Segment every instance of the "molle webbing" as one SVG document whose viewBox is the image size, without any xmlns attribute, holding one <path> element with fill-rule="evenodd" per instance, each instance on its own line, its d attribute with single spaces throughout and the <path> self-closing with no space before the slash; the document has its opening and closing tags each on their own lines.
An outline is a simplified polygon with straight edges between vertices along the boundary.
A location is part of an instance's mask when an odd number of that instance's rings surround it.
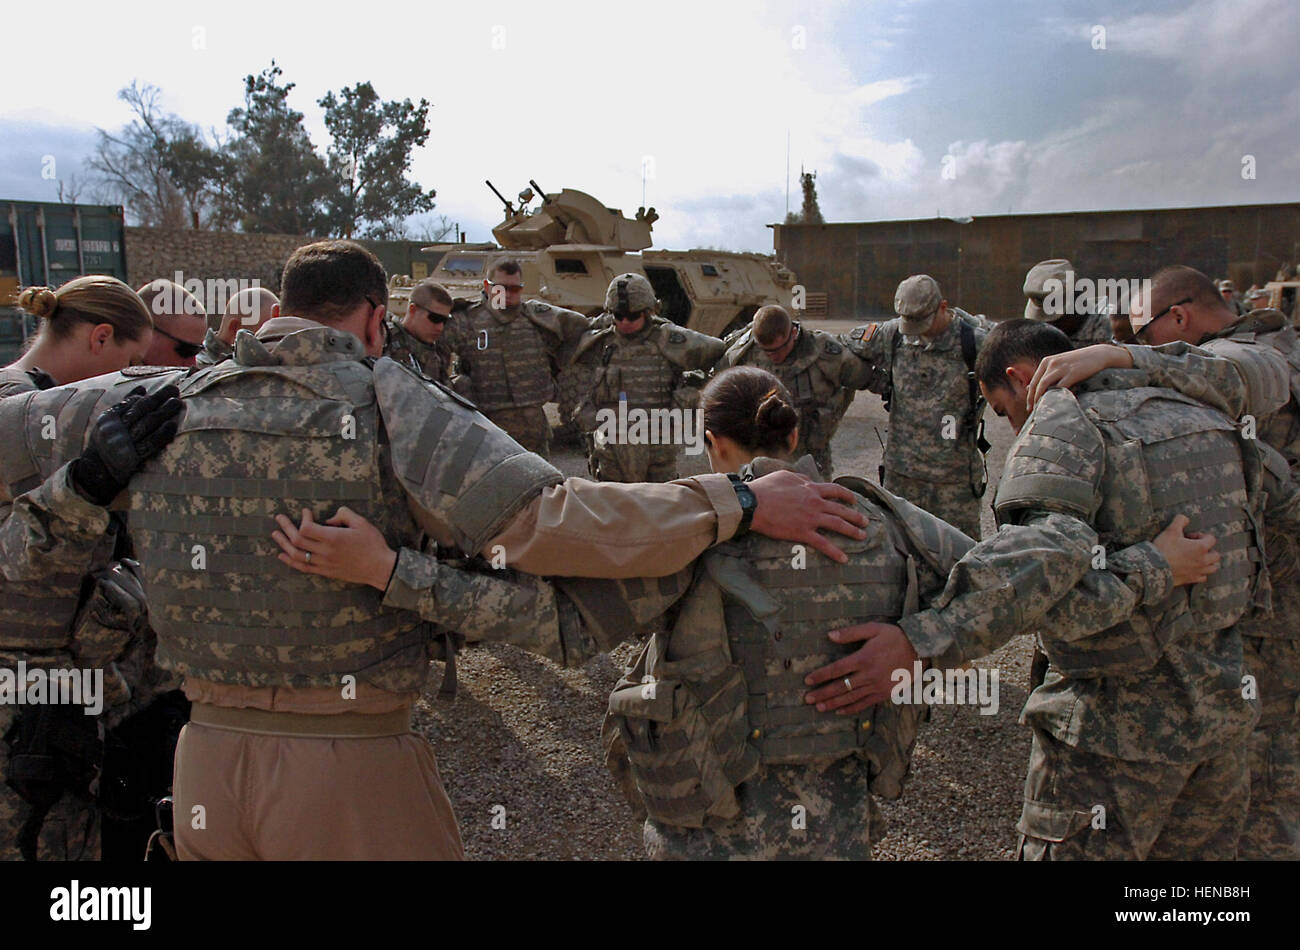
<svg viewBox="0 0 1300 950">
<path fill-rule="evenodd" d="M 852 652 L 852 648 L 834 645 L 827 637 L 829 629 L 874 620 L 895 620 L 902 613 L 909 584 L 908 564 L 887 533 L 865 549 L 850 553 L 851 563 L 843 566 L 819 563 L 803 568 L 792 567 L 788 546 L 749 537 L 739 544 L 748 552 L 744 559 L 719 553 L 706 555 L 706 565 L 726 594 L 724 608 L 732 655 L 746 676 L 751 741 L 768 764 L 788 764 L 824 761 L 861 751 L 871 737 L 873 713 L 870 709 L 856 716 L 829 716 L 803 701 L 808 688 L 803 679 L 809 672 Z M 877 515 L 876 530 L 886 533 Z"/>
<path fill-rule="evenodd" d="M 380 609 L 381 594 L 371 588 L 297 572 L 278 562 L 274 514 L 285 514 L 296 522 L 303 507 L 323 522 L 345 505 L 375 523 L 392 544 L 414 543 L 414 537 L 397 536 L 382 498 L 377 461 L 378 415 L 367 370 L 358 363 L 257 367 L 225 362 L 188 396 L 180 434 L 131 484 L 131 531 L 137 543 L 151 609 L 151 622 L 159 635 L 158 659 L 166 668 L 209 681 L 253 686 L 338 687 L 345 674 L 388 690 L 420 689 L 428 669 L 427 627 L 414 615 Z"/>
<path fill-rule="evenodd" d="M 540 330 L 523 312 L 508 323 L 502 324 L 492 317 L 485 307 L 471 311 L 474 338 L 467 343 L 469 350 L 461 356 L 468 358 L 475 402 L 480 410 L 487 413 L 506 408 L 540 405 L 552 398 L 553 390 L 549 355 Z M 487 344 L 482 349 L 478 348 L 485 335 Z"/>
</svg>

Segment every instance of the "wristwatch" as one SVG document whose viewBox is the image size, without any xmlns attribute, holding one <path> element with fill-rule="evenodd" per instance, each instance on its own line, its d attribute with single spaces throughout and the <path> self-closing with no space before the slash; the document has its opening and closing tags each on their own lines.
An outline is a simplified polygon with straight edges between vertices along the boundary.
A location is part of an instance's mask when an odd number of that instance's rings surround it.
<svg viewBox="0 0 1300 950">
<path fill-rule="evenodd" d="M 735 473 L 728 473 L 728 477 L 736 494 L 742 510 L 742 518 L 732 539 L 743 537 L 750 529 L 757 506 L 757 500 L 748 483 Z"/>
</svg>

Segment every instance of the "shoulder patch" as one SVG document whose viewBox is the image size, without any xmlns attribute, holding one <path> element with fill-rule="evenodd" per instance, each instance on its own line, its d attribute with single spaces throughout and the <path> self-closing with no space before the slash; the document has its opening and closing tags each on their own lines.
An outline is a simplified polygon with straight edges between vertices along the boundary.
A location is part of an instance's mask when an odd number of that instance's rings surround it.
<svg viewBox="0 0 1300 950">
<path fill-rule="evenodd" d="M 837 355 L 842 352 L 842 348 L 838 343 L 833 340 L 828 339 L 825 343 L 824 350 L 827 354 L 833 355 Z"/>
<path fill-rule="evenodd" d="M 880 323 L 871 323 L 855 328 L 849 335 L 851 339 L 858 341 L 865 342 L 873 337 L 879 328 Z"/>
<path fill-rule="evenodd" d="M 671 331 L 668 337 L 668 341 L 673 344 L 678 344 L 686 342 L 686 335 L 679 331 Z"/>
</svg>

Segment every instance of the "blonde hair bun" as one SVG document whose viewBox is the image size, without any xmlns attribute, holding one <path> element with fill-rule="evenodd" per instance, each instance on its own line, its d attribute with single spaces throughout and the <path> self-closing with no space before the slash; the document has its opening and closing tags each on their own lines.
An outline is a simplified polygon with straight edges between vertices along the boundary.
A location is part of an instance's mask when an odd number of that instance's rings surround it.
<svg viewBox="0 0 1300 950">
<path fill-rule="evenodd" d="M 19 307 L 25 311 L 41 319 L 51 319 L 58 305 L 58 299 L 54 291 L 47 287 L 29 287 L 22 291 L 18 300 Z"/>
</svg>

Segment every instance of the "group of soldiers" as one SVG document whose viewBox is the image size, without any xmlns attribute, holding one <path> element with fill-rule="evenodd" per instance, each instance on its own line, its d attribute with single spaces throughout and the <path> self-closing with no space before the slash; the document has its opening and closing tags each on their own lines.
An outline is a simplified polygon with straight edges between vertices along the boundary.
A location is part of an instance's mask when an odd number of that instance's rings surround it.
<svg viewBox="0 0 1300 950">
<path fill-rule="evenodd" d="M 608 763 L 645 823 L 651 857 L 868 857 L 881 829 L 874 797 L 900 795 L 922 711 L 890 701 L 897 670 L 962 668 L 1019 634 L 1037 634 L 1038 655 L 1023 720 L 1034 732 L 1017 848 L 1021 858 L 1295 858 L 1300 856 L 1300 489 L 1300 341 L 1278 312 L 1237 313 L 1203 273 L 1165 267 L 1125 312 L 1062 313 L 1048 289 L 1074 270 L 1067 260 L 1043 261 L 1025 277 L 1026 316 L 993 325 L 950 304 L 928 274 L 899 283 L 894 318 L 837 336 L 802 325 L 780 306 L 762 307 L 744 329 L 721 341 L 660 319 L 651 284 L 637 273 L 615 276 L 597 318 L 523 298 L 523 268 L 507 258 L 493 266 L 477 299 L 461 301 L 428 280 L 414 286 L 405 314 L 387 314 L 387 275 L 371 253 L 348 241 L 300 247 L 285 266 L 281 297 L 250 290 L 211 324 L 176 285 L 158 281 L 135 292 L 104 277 L 24 292 L 23 305 L 43 319 L 35 346 L 0 374 L 1 666 L 104 668 L 112 683 L 99 737 L 83 715 L 0 706 L 0 854 L 6 857 L 97 857 L 108 747 L 144 745 L 165 776 L 137 782 L 157 800 L 173 774 L 179 858 L 460 858 L 460 833 L 428 743 L 409 730 L 433 658 L 446 662 L 445 692 L 454 688 L 456 650 L 467 641 L 506 641 L 573 667 L 637 634 L 649 636 L 611 698 L 603 738 Z M 891 418 L 878 484 L 851 472 L 832 484 L 831 438 L 858 390 L 881 394 Z M 697 412 L 714 474 L 677 479 L 677 444 L 611 437 L 596 417 L 674 409 Z M 562 372 L 576 373 L 592 480 L 565 478 L 550 464 L 546 405 Z M 980 541 L 987 404 L 1017 431 L 992 505 L 1000 530 Z"/>
</svg>

